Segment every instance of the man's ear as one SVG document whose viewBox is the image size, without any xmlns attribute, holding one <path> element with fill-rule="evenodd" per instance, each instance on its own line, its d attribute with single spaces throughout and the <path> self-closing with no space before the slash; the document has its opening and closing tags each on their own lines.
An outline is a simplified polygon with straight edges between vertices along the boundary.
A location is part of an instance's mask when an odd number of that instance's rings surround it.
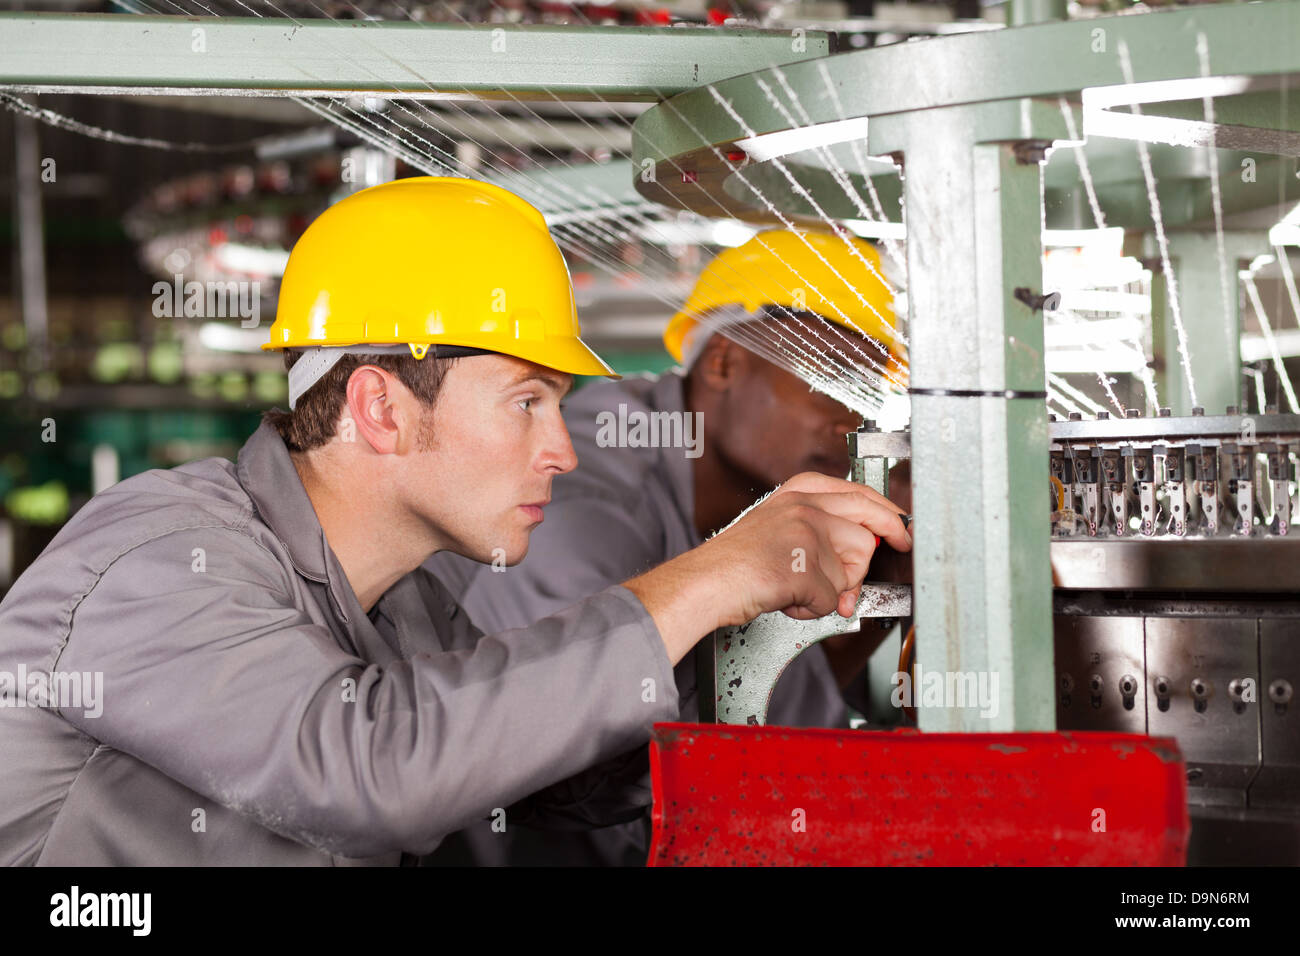
<svg viewBox="0 0 1300 956">
<path fill-rule="evenodd" d="M 396 376 L 377 366 L 363 365 L 352 371 L 346 386 L 346 396 L 339 432 L 342 441 L 365 441 L 377 452 L 384 454 L 392 453 L 398 446 L 398 430 L 394 415 L 395 391 L 402 386 Z"/>
<path fill-rule="evenodd" d="M 692 370 L 692 378 L 711 390 L 721 392 L 727 391 L 743 376 L 746 370 L 747 351 L 720 333 L 715 332 L 706 344 Z"/>
</svg>

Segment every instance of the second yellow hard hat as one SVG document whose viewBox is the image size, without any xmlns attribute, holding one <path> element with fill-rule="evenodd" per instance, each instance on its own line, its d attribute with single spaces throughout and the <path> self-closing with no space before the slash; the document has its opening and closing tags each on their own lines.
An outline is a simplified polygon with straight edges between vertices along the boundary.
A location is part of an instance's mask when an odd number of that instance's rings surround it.
<svg viewBox="0 0 1300 956">
<path fill-rule="evenodd" d="M 750 313 L 769 305 L 817 314 L 847 329 L 877 341 L 890 352 L 889 373 L 897 379 L 905 376 L 905 348 L 896 330 L 897 322 L 893 305 L 894 294 L 884 279 L 879 253 L 872 244 L 856 238 L 845 240 L 830 234 L 812 231 L 766 230 L 739 246 L 723 250 L 703 271 L 685 305 L 671 319 L 664 334 L 664 345 L 677 361 L 682 362 L 685 341 L 710 311 L 735 305 Z"/>
</svg>

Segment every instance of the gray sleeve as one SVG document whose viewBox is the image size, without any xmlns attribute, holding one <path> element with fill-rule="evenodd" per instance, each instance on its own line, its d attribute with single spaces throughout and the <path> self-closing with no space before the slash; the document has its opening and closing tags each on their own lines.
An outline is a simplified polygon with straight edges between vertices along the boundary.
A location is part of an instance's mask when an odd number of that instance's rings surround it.
<svg viewBox="0 0 1300 956">
<path fill-rule="evenodd" d="M 642 499 L 635 510 L 604 497 L 559 500 L 549 507 L 546 521 L 532 533 L 528 556 L 516 567 L 498 570 L 463 559 L 450 574 L 462 594 L 459 600 L 475 624 L 488 631 L 522 626 L 604 588 L 643 572 L 673 555 L 664 555 L 659 528 Z M 789 664 L 773 691 L 767 719 L 771 725 L 801 727 L 847 727 L 848 711 L 823 647 L 814 645 Z M 694 673 L 678 673 L 678 691 L 693 695 Z M 694 669 L 694 658 L 690 655 L 677 670 Z"/>
<path fill-rule="evenodd" d="M 480 638 L 473 648 L 413 658 L 380 668 L 342 651 L 329 629 L 313 622 L 290 601 L 285 571 L 270 553 L 239 532 L 218 528 L 174 531 L 122 555 L 81 602 L 56 666 L 62 670 L 102 672 L 104 707 L 98 718 L 70 708 L 63 717 L 100 742 L 136 757 L 197 792 L 297 841 L 342 856 L 360 857 L 395 851 L 429 853 L 441 836 L 585 767 L 645 742 L 653 722 L 673 718 L 678 705 L 669 662 L 653 620 L 631 592 L 614 586 L 531 627 Z M 191 552 L 197 546 L 206 550 L 206 571 L 191 570 Z M 646 678 L 662 689 L 650 702 L 642 698 Z"/>
<path fill-rule="evenodd" d="M 665 560 L 660 528 L 642 504 L 634 509 L 605 497 L 559 498 L 547 508 L 546 520 L 531 533 L 528 555 L 518 566 L 499 570 L 454 556 L 441 555 L 427 566 L 451 588 L 475 625 L 486 631 L 522 626 L 649 569 Z M 647 748 L 642 744 L 612 759 L 599 762 L 510 808 L 508 817 L 522 825 L 547 829 L 593 829 L 640 818 L 651 802 Z M 680 692 L 694 694 L 693 656 L 688 656 L 675 673 L 674 700 L 680 703 Z M 443 572 L 447 560 L 456 564 Z"/>
<path fill-rule="evenodd" d="M 476 626 L 487 633 L 523 626 L 643 572 L 665 560 L 651 519 L 607 498 L 559 499 L 548 507 L 545 521 L 531 533 L 528 554 L 519 565 L 498 570 L 486 565 L 474 565 L 461 587 L 458 600 Z"/>
</svg>

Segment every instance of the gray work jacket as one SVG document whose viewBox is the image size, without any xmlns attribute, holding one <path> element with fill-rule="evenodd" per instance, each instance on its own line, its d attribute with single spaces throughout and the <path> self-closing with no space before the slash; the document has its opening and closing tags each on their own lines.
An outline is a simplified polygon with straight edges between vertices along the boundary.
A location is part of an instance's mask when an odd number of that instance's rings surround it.
<svg viewBox="0 0 1300 956">
<path fill-rule="evenodd" d="M 363 612 L 327 540 L 278 432 L 264 423 L 241 449 L 236 464 L 218 457 L 136 475 L 95 496 L 66 525 L 0 603 L 0 864 L 392 864 L 433 850 L 443 836 L 597 762 L 646 742 L 653 722 L 677 718 L 678 702 L 670 663 L 652 618 L 632 593 L 616 585 L 529 627 L 483 638 L 440 582 L 418 568 L 389 588 L 369 615 Z"/>
</svg>

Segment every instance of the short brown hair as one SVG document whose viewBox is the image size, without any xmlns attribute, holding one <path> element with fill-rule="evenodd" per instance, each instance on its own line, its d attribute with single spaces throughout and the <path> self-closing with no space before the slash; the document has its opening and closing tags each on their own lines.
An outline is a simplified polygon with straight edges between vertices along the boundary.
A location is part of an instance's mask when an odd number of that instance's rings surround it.
<svg viewBox="0 0 1300 956">
<path fill-rule="evenodd" d="M 298 399 L 292 411 L 274 408 L 263 413 L 262 420 L 274 426 L 290 451 L 303 452 L 325 445 L 334 437 L 346 402 L 346 385 L 353 371 L 364 365 L 374 365 L 396 376 L 423 405 L 433 407 L 447 370 L 456 362 L 456 358 L 434 359 L 432 351 L 426 358 L 417 360 L 410 354 L 345 355 Z M 300 349 L 285 349 L 283 359 L 286 373 L 305 352 Z M 426 446 L 429 435 L 422 432 L 421 447 Z"/>
</svg>

